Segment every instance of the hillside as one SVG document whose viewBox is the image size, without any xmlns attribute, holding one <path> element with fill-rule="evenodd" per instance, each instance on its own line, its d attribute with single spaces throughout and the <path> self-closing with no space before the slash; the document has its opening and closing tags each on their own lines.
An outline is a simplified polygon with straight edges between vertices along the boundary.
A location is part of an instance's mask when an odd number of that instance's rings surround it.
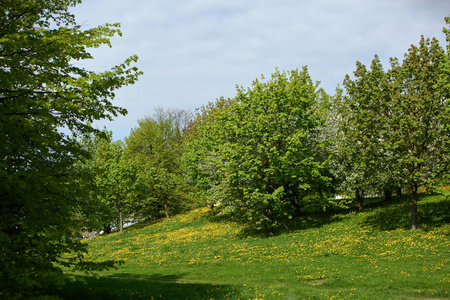
<svg viewBox="0 0 450 300">
<path fill-rule="evenodd" d="M 61 296 L 71 299 L 159 299 L 349 299 L 450 299 L 450 200 L 439 196 L 427 196 L 419 204 L 421 230 L 409 231 L 409 204 L 405 199 L 389 206 L 375 206 L 362 213 L 349 211 L 329 216 L 325 214 L 304 218 L 278 235 L 265 237 L 248 234 L 241 225 L 221 217 L 210 218 L 208 209 L 198 209 L 176 217 L 151 224 L 139 224 L 125 231 L 123 235 L 117 233 L 87 240 L 91 252 L 89 258 L 95 260 L 115 259 L 126 261 L 116 270 L 100 273 L 99 279 L 85 278 L 87 284 L 76 283 L 69 286 Z"/>
</svg>

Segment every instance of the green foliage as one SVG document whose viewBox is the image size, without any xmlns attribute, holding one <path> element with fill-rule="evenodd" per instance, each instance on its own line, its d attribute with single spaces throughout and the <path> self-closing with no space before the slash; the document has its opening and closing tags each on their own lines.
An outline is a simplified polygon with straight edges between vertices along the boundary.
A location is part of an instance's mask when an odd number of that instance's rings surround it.
<svg viewBox="0 0 450 300">
<path fill-rule="evenodd" d="M 227 109 L 236 102 L 232 99 L 219 98 L 216 102 L 207 105 L 199 109 L 187 132 L 186 140 L 182 158 L 182 162 L 188 176 L 190 183 L 196 188 L 196 197 L 214 210 L 214 206 L 218 204 L 223 200 L 220 195 L 220 187 L 221 173 L 217 167 L 217 162 L 218 158 L 216 154 L 221 143 L 217 135 L 213 134 L 219 130 L 217 120 L 219 114 L 226 113 Z"/>
<path fill-rule="evenodd" d="M 158 122 L 148 117 L 138 121 L 138 126 L 132 130 L 129 136 L 125 139 L 126 147 L 126 153 L 128 157 L 135 159 L 142 165 L 149 165 L 164 168 L 172 172 L 178 171 L 180 167 L 179 157 L 181 156 L 182 150 L 181 142 L 178 133 L 178 129 L 174 127 L 170 120 L 161 120 Z"/>
<path fill-rule="evenodd" d="M 426 39 L 422 37 L 419 46 L 412 45 L 401 64 L 395 59 L 391 59 L 391 69 L 385 73 L 377 56 L 372 62 L 371 69 L 367 70 L 365 66 L 358 62 L 354 81 L 348 75 L 343 83 L 348 94 L 338 103 L 338 111 L 342 117 L 340 126 L 343 130 L 341 142 L 341 151 L 349 158 L 360 177 L 360 181 L 369 182 L 372 177 L 372 185 L 381 190 L 397 186 L 406 187 L 412 191 L 413 213 L 412 217 L 413 228 L 417 228 L 417 191 L 419 186 L 426 186 L 438 176 L 448 171 L 449 157 L 446 150 L 450 145 L 448 131 L 450 120 L 448 113 L 447 94 L 438 81 L 442 76 L 441 68 L 445 58 L 444 53 L 436 39 Z"/>
<path fill-rule="evenodd" d="M 239 88 L 235 100 L 220 99 L 217 104 L 205 108 L 203 113 L 198 115 L 195 136 L 192 143 L 194 150 L 189 152 L 190 166 L 198 164 L 190 169 L 193 178 L 200 180 L 199 184 L 207 187 L 216 199 L 220 199 L 221 204 L 234 210 L 238 215 L 242 215 L 259 229 L 269 230 L 277 225 L 277 220 L 300 214 L 303 198 L 314 191 L 317 192 L 327 184 L 328 178 L 322 175 L 323 161 L 317 160 L 321 145 L 317 139 L 319 122 L 318 117 L 313 111 L 319 101 L 327 96 L 313 84 L 305 68 L 301 71 L 281 72 L 277 71 L 268 82 L 256 80 L 250 89 Z"/>
<path fill-rule="evenodd" d="M 450 17 L 446 17 L 445 19 L 446 25 L 443 29 L 443 33 L 446 35 L 446 39 L 447 43 L 446 50 L 447 50 L 444 57 L 444 63 L 440 64 L 441 74 L 439 85 L 443 87 L 447 94 L 448 96 L 450 93 Z"/>
<path fill-rule="evenodd" d="M 137 186 L 138 174 L 138 167 L 124 155 L 124 144 L 120 141 L 113 142 L 108 140 L 99 143 L 95 154 L 96 174 L 94 179 L 95 185 L 99 190 L 98 196 L 102 205 L 113 208 L 119 221 L 114 224 L 118 224 L 121 233 L 123 229 L 123 218 L 132 213 L 131 209 L 134 201 L 138 196 Z M 107 225 L 112 223 L 113 219 L 109 219 Z"/>
<path fill-rule="evenodd" d="M 81 261 L 84 248 L 78 241 L 74 232 L 78 231 L 75 215 L 78 208 L 77 199 L 83 185 L 79 172 L 74 166 L 76 161 L 86 154 L 76 140 L 63 132 L 71 131 L 80 135 L 99 132 L 89 124 L 94 120 L 109 118 L 126 113 L 125 109 L 113 105 L 110 100 L 114 98 L 114 90 L 122 86 L 134 83 L 140 74 L 135 67 L 129 67 L 138 59 L 135 55 L 109 71 L 96 73 L 82 68 L 77 61 L 93 58 L 87 49 L 109 43 L 109 38 L 120 33 L 117 24 L 82 30 L 68 11 L 69 7 L 81 2 L 65 0 L 39 1 L 22 0 L 16 1 L 5 0 L 0 3 L 0 103 L 0 164 L 0 241 L 2 254 L 0 258 L 0 298 L 13 298 L 20 295 L 26 297 L 48 285 L 61 283 L 63 277 L 58 264 L 63 253 L 75 252 L 74 259 L 68 263 L 73 266 Z"/>
<path fill-rule="evenodd" d="M 77 198 L 77 214 L 76 216 L 79 226 L 84 233 L 90 233 L 104 229 L 107 229 L 116 215 L 113 206 L 109 205 L 102 200 L 100 187 L 96 183 L 96 177 L 100 176 L 101 172 L 101 166 L 98 161 L 100 157 L 98 152 L 101 144 L 111 143 L 112 137 L 112 133 L 105 130 L 101 135 L 86 135 L 79 139 L 80 144 L 90 155 L 77 163 L 77 168 L 82 175 L 83 180 L 81 181 L 82 187 L 82 191 Z"/>
<path fill-rule="evenodd" d="M 375 56 L 370 69 L 358 62 L 354 81 L 347 75 L 343 83 L 346 89 L 345 96 L 342 90 L 338 90 L 334 100 L 334 119 L 332 124 L 336 127 L 333 132 L 333 147 L 331 151 L 332 172 L 336 178 L 336 190 L 342 194 L 354 194 L 360 208 L 363 209 L 363 203 L 364 193 L 371 193 L 394 188 L 400 185 L 392 175 L 391 170 L 381 159 L 378 145 L 383 131 L 389 130 L 386 122 L 371 111 L 390 111 L 385 107 L 389 102 L 388 78 L 377 56 Z"/>
<path fill-rule="evenodd" d="M 171 215 L 184 211 L 186 208 L 190 206 L 189 188 L 183 175 L 168 172 L 165 168 L 159 168 L 151 167 L 142 170 L 139 180 L 142 198 L 136 201 L 135 205 L 140 208 L 140 214 L 148 218 L 158 218 L 162 216 L 161 212 L 163 212 L 165 218 L 170 218 Z"/>
<path fill-rule="evenodd" d="M 180 120 L 171 114 L 165 115 L 163 111 L 159 110 L 159 114 L 156 120 L 148 117 L 139 121 L 138 127 L 134 128 L 129 137 L 126 138 L 126 156 L 129 161 L 134 163 L 138 168 L 138 180 L 137 184 L 139 191 L 139 195 L 133 203 L 137 208 L 136 214 L 140 215 L 146 218 L 161 218 L 161 211 L 167 219 L 171 214 L 175 214 L 180 212 L 190 206 L 191 202 L 188 183 L 182 172 L 181 157 L 183 150 L 183 137 L 182 133 L 184 129 L 180 127 Z M 174 113 L 172 110 L 168 113 Z"/>
<path fill-rule="evenodd" d="M 388 151 L 392 151 L 391 161 L 398 161 L 403 162 L 396 169 L 411 188 L 415 184 L 420 185 L 424 184 L 438 174 L 446 171 L 449 162 L 449 158 L 444 149 L 448 147 L 450 142 L 447 128 L 450 124 L 450 118 L 446 111 L 448 105 L 446 93 L 438 83 L 441 74 L 441 66 L 444 60 L 444 53 L 436 39 L 426 39 L 422 38 L 418 46 L 412 45 L 405 57 L 401 66 L 394 59 L 392 63 L 391 78 L 394 89 L 390 127 L 391 131 L 387 138 L 390 142 L 386 147 Z"/>
</svg>

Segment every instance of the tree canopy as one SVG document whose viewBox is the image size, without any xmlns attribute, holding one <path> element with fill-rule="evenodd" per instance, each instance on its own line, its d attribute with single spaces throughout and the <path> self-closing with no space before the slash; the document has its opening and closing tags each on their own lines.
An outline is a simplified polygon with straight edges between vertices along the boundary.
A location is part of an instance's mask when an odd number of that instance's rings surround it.
<svg viewBox="0 0 450 300">
<path fill-rule="evenodd" d="M 140 194 L 135 204 L 140 208 L 138 214 L 148 218 L 158 218 L 162 213 L 167 219 L 171 215 L 179 212 L 189 205 L 190 200 L 189 187 L 186 177 L 184 176 L 181 158 L 183 152 L 184 134 L 190 115 L 188 111 L 175 109 L 169 110 L 158 108 L 154 117 L 147 117 L 139 121 L 137 127 L 132 130 L 129 136 L 125 139 L 126 143 L 126 154 L 129 160 L 134 162 L 139 168 L 138 175 Z"/>
<path fill-rule="evenodd" d="M 212 164 L 209 177 L 219 181 L 219 185 L 213 189 L 216 198 L 220 198 L 222 204 L 243 215 L 260 229 L 270 230 L 277 225 L 277 220 L 300 214 L 303 200 L 310 193 L 318 192 L 322 186 L 327 184 L 328 178 L 322 175 L 323 163 L 317 159 L 316 150 L 321 147 L 317 137 L 319 121 L 317 116 L 313 111 L 317 103 L 327 95 L 313 83 L 309 76 L 306 67 L 301 71 L 296 70 L 289 72 L 275 72 L 269 80 L 255 80 L 251 88 L 247 89 L 239 88 L 236 98 L 223 105 L 211 106 L 207 114 L 198 116 L 198 126 L 207 128 L 199 138 L 207 140 L 196 145 L 205 148 L 196 155 L 207 155 L 201 159 L 205 163 Z M 202 173 L 194 170 L 193 175 L 205 178 Z"/>
<path fill-rule="evenodd" d="M 76 266 L 82 257 L 79 252 L 83 250 L 73 233 L 76 203 L 75 199 L 80 186 L 74 163 L 86 154 L 71 133 L 81 135 L 100 132 L 91 125 L 94 120 L 111 119 L 120 114 L 125 114 L 127 110 L 113 105 L 114 91 L 123 86 L 134 83 L 141 73 L 132 64 L 138 60 L 135 55 L 106 72 L 94 72 L 84 69 L 77 61 L 93 58 L 87 49 L 104 45 L 110 46 L 109 38 L 120 33 L 118 24 L 108 24 L 83 31 L 68 9 L 81 1 L 69 0 L 35 1 L 27 0 L 5 0 L 0 3 L 0 145 L 0 209 L 2 217 L 0 223 L 0 240 L 2 251 L 0 266 L 2 297 L 13 297 L 19 292 L 24 295 L 44 287 L 48 282 L 60 282 L 60 269 L 56 263 L 61 262 L 61 254 L 75 251 L 74 260 L 65 261 L 66 265 Z"/>
</svg>

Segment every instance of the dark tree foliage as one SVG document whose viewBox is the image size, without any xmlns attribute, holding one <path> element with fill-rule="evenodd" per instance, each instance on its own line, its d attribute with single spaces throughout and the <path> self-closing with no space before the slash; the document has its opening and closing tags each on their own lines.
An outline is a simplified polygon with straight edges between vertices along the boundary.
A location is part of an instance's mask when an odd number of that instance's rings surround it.
<svg viewBox="0 0 450 300">
<path fill-rule="evenodd" d="M 0 298 L 31 297 L 32 293 L 46 287 L 50 283 L 56 284 L 61 282 L 61 264 L 79 268 L 90 265 L 82 262 L 83 247 L 76 238 L 77 225 L 74 216 L 77 205 L 77 194 L 80 189 L 82 179 L 74 166 L 76 161 L 86 154 L 71 135 L 63 132 L 76 132 L 81 135 L 98 132 L 90 125 L 92 121 L 124 114 L 125 110 L 112 104 L 110 100 L 114 98 L 114 90 L 122 86 L 134 83 L 140 73 L 135 67 L 129 67 L 138 57 L 132 57 L 109 71 L 97 73 L 82 68 L 77 61 L 93 58 L 86 49 L 109 43 L 109 37 L 119 33 L 118 24 L 82 30 L 67 9 L 81 2 L 73 0 L 5 0 L 0 3 L 0 218 Z M 71 254 L 64 261 L 61 257 L 64 253 Z"/>
</svg>

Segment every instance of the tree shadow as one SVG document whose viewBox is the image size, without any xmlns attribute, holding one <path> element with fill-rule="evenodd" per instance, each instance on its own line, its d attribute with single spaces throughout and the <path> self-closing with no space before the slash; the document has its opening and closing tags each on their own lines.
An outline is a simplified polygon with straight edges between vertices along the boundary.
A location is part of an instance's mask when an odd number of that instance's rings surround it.
<svg viewBox="0 0 450 300">
<path fill-rule="evenodd" d="M 299 218 L 289 220 L 283 223 L 281 229 L 281 233 L 286 233 L 301 230 L 305 230 L 323 227 L 323 226 L 337 222 L 341 221 L 346 218 L 347 211 L 345 212 L 329 211 L 310 213 Z"/>
<path fill-rule="evenodd" d="M 248 221 L 243 218 L 235 217 L 230 214 L 222 214 L 218 213 L 213 216 L 208 216 L 207 218 L 209 222 L 225 223 L 235 223 L 242 227 L 242 231 L 237 236 L 241 238 L 254 237 L 272 237 L 300 230 L 304 230 L 312 228 L 319 228 L 325 225 L 343 220 L 345 218 L 345 214 L 349 212 L 348 210 L 344 211 L 325 211 L 305 212 L 302 217 L 282 220 L 277 220 L 278 225 L 270 231 L 262 229 L 259 230 L 254 228 Z"/>
<path fill-rule="evenodd" d="M 411 204 L 405 196 L 401 202 L 385 206 L 379 207 L 372 212 L 367 217 L 362 223 L 363 226 L 367 226 L 377 230 L 388 231 L 399 229 L 411 229 Z M 426 231 L 438 228 L 450 223 L 450 198 L 442 196 L 429 196 L 421 195 L 418 204 L 418 212 L 419 228 Z"/>
<path fill-rule="evenodd" d="M 228 285 L 218 285 L 199 283 L 182 282 L 181 280 L 185 274 L 164 275 L 160 274 L 147 275 L 141 274 L 128 274 L 123 273 L 100 277 L 78 276 L 76 281 L 66 285 L 63 290 L 54 291 L 50 294 L 68 300 L 91 300 L 140 299 L 219 299 L 240 298 L 241 291 L 239 287 Z"/>
</svg>

